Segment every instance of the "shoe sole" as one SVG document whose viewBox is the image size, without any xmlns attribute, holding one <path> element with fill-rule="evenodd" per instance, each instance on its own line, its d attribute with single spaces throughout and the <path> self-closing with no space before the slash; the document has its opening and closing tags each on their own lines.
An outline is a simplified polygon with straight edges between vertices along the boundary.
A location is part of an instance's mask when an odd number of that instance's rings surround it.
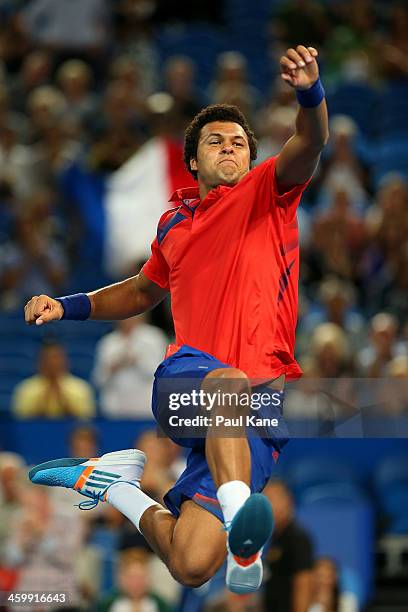
<svg viewBox="0 0 408 612">
<path fill-rule="evenodd" d="M 28 475 L 30 480 L 40 471 L 55 468 L 68 467 L 72 467 L 80 465 L 89 466 L 100 466 L 101 464 L 110 466 L 121 465 L 136 465 L 143 469 L 146 461 L 146 457 L 145 453 L 136 449 L 127 449 L 129 450 L 119 451 L 104 454 L 99 458 L 63 458 L 42 463 L 34 467 L 30 470 Z"/>
<path fill-rule="evenodd" d="M 255 564 L 244 569 L 238 566 L 231 570 L 228 578 L 227 589 L 233 593 L 242 595 L 256 592 L 259 588 L 262 582 L 263 569 L 261 565 Z"/>
<path fill-rule="evenodd" d="M 274 522 L 271 505 L 268 500 L 264 495 L 258 493 L 250 496 L 234 518 L 231 524 L 228 539 L 229 550 L 236 556 L 246 559 L 260 551 L 272 534 Z"/>
</svg>

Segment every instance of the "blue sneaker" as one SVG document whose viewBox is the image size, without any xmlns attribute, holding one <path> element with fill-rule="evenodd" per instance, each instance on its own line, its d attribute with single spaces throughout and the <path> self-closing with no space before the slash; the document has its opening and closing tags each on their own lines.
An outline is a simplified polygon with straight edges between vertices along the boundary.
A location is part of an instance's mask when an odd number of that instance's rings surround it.
<svg viewBox="0 0 408 612">
<path fill-rule="evenodd" d="M 232 592 L 239 594 L 247 594 L 257 591 L 261 585 L 263 576 L 262 553 L 263 547 L 272 534 L 274 522 L 271 505 L 265 496 L 257 493 L 250 496 L 242 507 L 237 513 L 228 528 L 228 548 L 226 582 L 227 588 Z"/>
<path fill-rule="evenodd" d="M 91 501 L 84 501 L 79 504 L 79 509 L 92 509 L 101 501 L 106 501 L 107 490 L 114 484 L 120 481 L 127 482 L 140 488 L 140 481 L 143 473 L 146 457 L 143 452 L 135 449 L 128 449 L 105 454 L 98 458 L 65 458 L 46 462 L 33 467 L 29 473 L 30 480 L 36 484 L 72 488 L 82 495 L 91 498 Z"/>
</svg>

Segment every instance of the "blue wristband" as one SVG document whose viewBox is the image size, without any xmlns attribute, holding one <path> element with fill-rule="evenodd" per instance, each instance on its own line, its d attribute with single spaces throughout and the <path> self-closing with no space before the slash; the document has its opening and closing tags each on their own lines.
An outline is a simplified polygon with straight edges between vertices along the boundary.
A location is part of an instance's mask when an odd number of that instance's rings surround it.
<svg viewBox="0 0 408 612">
<path fill-rule="evenodd" d="M 313 84 L 313 86 L 306 90 L 296 90 L 296 94 L 297 100 L 300 106 L 307 108 L 313 108 L 317 106 L 321 103 L 325 96 L 325 91 L 319 77 L 319 79 Z"/>
<path fill-rule="evenodd" d="M 84 292 L 72 295 L 56 298 L 55 299 L 60 302 L 63 308 L 64 312 L 62 319 L 69 320 L 85 320 L 89 318 L 91 311 L 91 303 L 89 297 Z"/>
</svg>

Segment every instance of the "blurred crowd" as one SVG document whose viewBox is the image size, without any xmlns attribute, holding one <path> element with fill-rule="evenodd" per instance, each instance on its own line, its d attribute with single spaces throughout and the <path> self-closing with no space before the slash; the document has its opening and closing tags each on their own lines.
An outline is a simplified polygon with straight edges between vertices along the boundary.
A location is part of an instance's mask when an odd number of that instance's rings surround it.
<svg viewBox="0 0 408 612">
<path fill-rule="evenodd" d="M 363 109 L 339 107 L 335 95 L 330 109 L 330 141 L 314 179 L 303 198 L 299 218 L 302 254 L 297 356 L 307 378 L 408 378 L 408 164 L 404 173 L 404 150 L 394 133 L 384 134 L 383 127 L 397 120 L 397 137 L 408 133 L 408 110 L 401 95 L 401 116 L 383 106 L 380 114 L 366 101 L 395 85 L 408 87 L 408 3 L 379 0 L 292 0 L 271 2 L 128 0 L 0 0 L 0 322 L 21 311 L 26 299 L 41 293 L 53 295 L 89 290 L 106 275 L 89 232 L 89 211 L 67 191 L 71 168 L 79 168 L 97 179 L 112 175 L 154 138 L 167 139 L 181 148 L 184 129 L 195 113 L 208 103 L 236 103 L 247 115 L 259 139 L 258 163 L 279 151 L 293 132 L 296 113 L 295 95 L 278 76 L 279 56 L 289 47 L 303 42 L 318 48 L 323 82 L 329 94 L 347 86 L 365 96 Z M 178 604 L 181 590 L 133 527 L 109 505 L 90 513 L 72 513 L 72 492 L 31 488 L 26 480 L 27 465 L 19 455 L 1 453 L 0 458 L 0 591 L 12 588 L 30 590 L 37 584 L 48 590 L 63 588 L 71 593 L 70 607 L 110 612 L 165 612 Z M 149 418 L 151 377 L 173 335 L 167 304 L 158 315 L 121 322 L 99 338 L 88 377 L 73 374 L 63 342 L 56 336 L 47 340 L 33 356 L 36 372 L 20 378 L 9 404 L 0 406 L 20 418 L 91 418 L 98 413 L 109 418 Z M 337 612 L 341 605 L 336 564 L 330 559 L 314 560 L 305 535 L 304 557 L 295 560 L 289 551 L 290 572 L 308 574 L 312 612 Z M 142 485 L 158 501 L 183 468 L 183 458 L 176 446 L 148 431 L 136 444 L 150 456 Z M 187 30 L 198 32 L 198 27 L 212 30 L 214 40 L 231 40 L 228 49 L 223 43 L 206 73 L 194 48 L 172 51 L 171 41 Z M 243 602 L 219 591 L 208 604 L 208 610 L 271 610 L 267 593 L 277 592 L 271 587 L 259 600 Z M 96 432 L 83 426 L 72 435 L 70 450 L 72 456 L 96 456 L 100 450 Z M 396 162 L 380 172 L 376 154 L 386 135 Z M 306 388 L 286 404 L 290 414 L 302 417 Z M 408 414 L 407 393 L 386 404 L 396 414 Z M 289 491 L 278 485 L 271 493 L 280 496 L 288 518 L 292 511 Z M 141 268 L 139 260 L 116 277 L 120 278 Z M 244 21 L 256 8 L 264 11 L 257 21 Z M 273 564 L 273 545 L 264 562 Z M 181 152 L 177 170 L 183 176 Z"/>
<path fill-rule="evenodd" d="M 2 452 L 0 459 L 0 590 L 30 592 L 39 590 L 66 594 L 66 605 L 48 605 L 43 609 L 88 610 L 95 612 L 169 612 L 177 609 L 189 611 L 194 600 L 195 608 L 207 611 L 224 610 L 263 612 L 272 609 L 276 612 L 288 612 L 292 609 L 313 612 L 358 612 L 358 604 L 354 595 L 340 588 L 340 571 L 333 559 L 316 556 L 311 534 L 295 520 L 294 496 L 283 481 L 271 481 L 264 490 L 274 507 L 275 533 L 264 551 L 265 581 L 263 589 L 254 596 L 240 597 L 227 592 L 224 585 L 223 568 L 218 574 L 212 586 L 197 591 L 185 590 L 173 579 L 164 565 L 152 552 L 147 543 L 131 523 L 109 504 L 101 504 L 92 513 L 71 511 L 77 495 L 72 491 L 34 486 L 27 481 L 27 467 L 22 457 L 14 453 Z M 167 439 L 157 437 L 154 430 L 146 430 L 134 443 L 148 453 L 149 459 L 142 483 L 143 489 L 159 503 L 184 466 L 185 462 L 178 447 Z M 72 455 L 94 455 L 99 453 L 97 431 L 89 427 L 80 426 L 72 431 L 69 442 Z M 28 609 L 14 604 L 11 609 Z"/>
<path fill-rule="evenodd" d="M 263 23 L 270 82 L 256 83 L 251 51 L 246 55 L 244 41 L 237 39 L 235 48 L 219 53 L 208 82 L 204 83 L 195 57 L 178 53 L 162 56 L 160 33 L 185 28 L 197 28 L 204 18 L 220 38 L 230 34 L 233 3 L 187 9 L 183 1 L 172 12 L 167 3 L 151 0 L 95 0 L 85 3 L 7 0 L 0 3 L 0 317 L 20 310 L 26 299 L 40 293 L 55 295 L 94 288 L 103 276 L 103 261 L 87 260 L 86 252 L 96 252 L 88 226 L 89 211 L 66 194 L 71 167 L 81 167 L 96 178 L 113 174 L 146 143 L 156 138 L 169 139 L 181 147 L 176 164 L 182 173 L 181 146 L 185 126 L 203 105 L 216 102 L 236 103 L 246 112 L 259 138 L 258 162 L 278 152 L 293 132 L 296 110 L 293 92 L 277 75 L 280 54 L 290 45 L 305 41 L 318 47 L 322 74 L 328 92 L 345 84 L 380 91 L 390 83 L 408 83 L 408 67 L 405 57 L 408 10 L 406 3 L 359 0 L 352 2 L 305 0 L 269 3 L 269 19 Z M 374 155 L 386 117 L 373 116 L 369 129 L 355 116 L 331 113 L 331 138 L 313 182 L 305 194 L 299 212 L 302 254 L 297 356 L 307 376 L 320 378 L 355 377 L 375 378 L 385 376 L 399 379 L 408 377 L 408 175 L 396 170 L 379 174 Z M 16 389 L 12 403 L 17 416 L 93 416 L 96 406 L 108 417 L 148 416 L 149 379 L 173 333 L 167 308 L 153 320 L 163 331 L 145 321 L 121 324 L 98 345 L 89 383 L 71 379 L 63 348 L 53 352 L 60 373 L 47 374 L 42 351 L 38 358 L 38 373 Z M 119 278 L 138 271 L 139 261 L 117 274 Z M 405 125 L 399 125 L 402 134 L 408 130 L 408 106 Z M 372 115 L 373 109 L 366 106 L 364 116 Z M 406 401 L 396 411 L 407 411 Z M 142 248 L 147 252 L 151 235 Z M 77 188 L 87 190 L 87 182 Z"/>
<path fill-rule="evenodd" d="M 70 610 L 121 611 L 166 612 L 173 609 L 180 595 L 180 586 L 174 581 L 161 561 L 156 557 L 133 525 L 111 506 L 102 503 L 94 512 L 72 512 L 77 497 L 72 491 L 32 486 L 27 479 L 27 466 L 21 455 L 0 452 L 0 591 L 5 592 L 11 590 L 30 592 L 39 590 L 65 593 L 67 601 L 62 607 Z M 145 473 L 144 489 L 160 503 L 164 494 L 181 472 L 185 464 L 178 447 L 166 439 L 157 438 L 155 430 L 147 430 L 134 442 L 149 455 L 149 466 Z M 100 451 L 97 431 L 90 427 L 78 427 L 72 431 L 69 441 L 70 454 L 78 456 L 97 456 Z M 54 609 L 60 606 L 51 604 L 45 609 Z M 12 609 L 21 609 L 14 604 Z"/>
</svg>

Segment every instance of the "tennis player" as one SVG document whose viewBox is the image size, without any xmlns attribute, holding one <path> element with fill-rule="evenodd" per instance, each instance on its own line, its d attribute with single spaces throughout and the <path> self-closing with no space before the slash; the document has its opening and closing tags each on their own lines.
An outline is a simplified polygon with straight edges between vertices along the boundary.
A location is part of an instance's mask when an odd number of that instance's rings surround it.
<svg viewBox="0 0 408 612">
<path fill-rule="evenodd" d="M 302 375 L 294 356 L 299 256 L 296 210 L 303 192 L 314 172 L 328 137 L 327 109 L 314 48 L 301 45 L 288 49 L 280 61 L 281 78 L 295 89 L 299 107 L 294 135 L 286 142 L 280 154 L 251 169 L 251 163 L 256 157 L 256 140 L 243 114 L 234 106 L 216 105 L 203 109 L 186 129 L 184 156 L 187 167 L 198 182 L 198 188 L 180 189 L 171 197 L 174 207 L 161 215 L 150 258 L 137 276 L 90 293 L 54 298 L 43 295 L 33 297 L 25 307 L 26 323 L 41 325 L 57 319 L 119 320 L 137 315 L 154 307 L 170 293 L 177 340 L 155 373 L 152 403 L 153 412 L 161 427 L 178 443 L 190 449 L 185 471 L 164 498 L 166 509 L 148 496 L 139 488 L 146 456 L 136 449 L 108 453 L 99 458 L 59 459 L 34 467 L 29 474 L 34 483 L 72 488 L 90 498 L 79 507 L 94 507 L 100 500 L 110 503 L 133 522 L 179 582 L 196 588 L 211 578 L 227 557 L 227 587 L 236 594 L 257 591 L 262 581 L 261 549 L 272 532 L 273 518 L 268 500 L 260 493 L 270 477 L 276 456 L 286 442 L 281 417 L 283 381 Z M 213 400 L 213 414 L 225 419 L 239 416 L 243 397 L 254 397 L 257 390 L 269 391 L 271 403 L 262 413 L 271 415 L 275 406 L 275 425 L 265 426 L 262 435 L 249 435 L 246 421 L 240 429 L 242 435 L 215 435 L 213 422 L 203 428 L 170 427 L 177 412 L 169 406 L 188 387 L 186 381 L 192 381 L 190 396 L 203 390 L 214 399 L 220 389 L 234 391 L 236 400 L 223 413 L 221 400 Z M 184 402 L 179 416 L 189 414 Z M 251 416 L 252 407 L 240 415 Z M 212 414 L 207 404 L 204 413 Z"/>
</svg>

